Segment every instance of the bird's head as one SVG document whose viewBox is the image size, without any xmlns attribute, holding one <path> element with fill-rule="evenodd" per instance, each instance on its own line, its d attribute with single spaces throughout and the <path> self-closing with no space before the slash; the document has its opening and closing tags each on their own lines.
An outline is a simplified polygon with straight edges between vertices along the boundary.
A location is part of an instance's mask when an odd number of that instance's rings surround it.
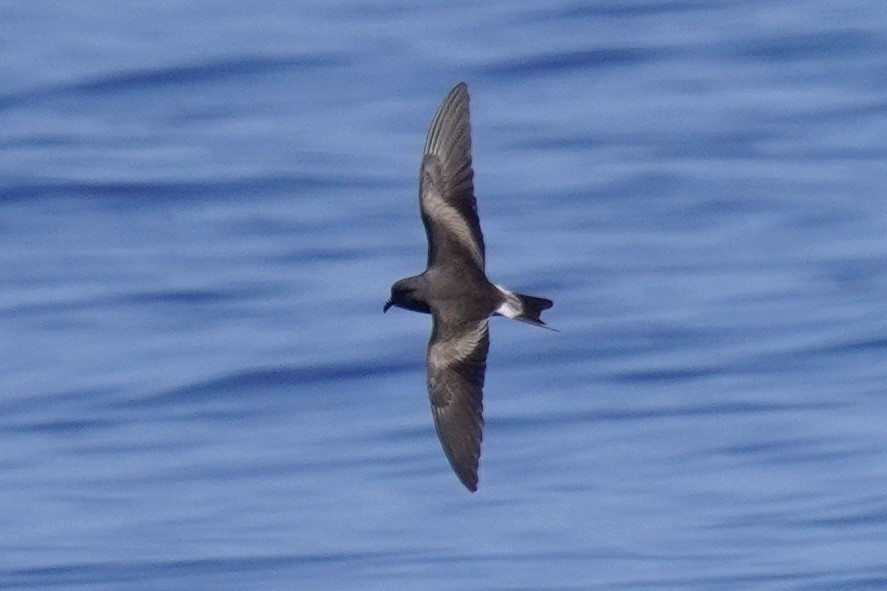
<svg viewBox="0 0 887 591">
<path fill-rule="evenodd" d="M 424 282 L 424 278 L 418 276 L 399 280 L 392 285 L 390 298 L 385 304 L 382 311 L 386 313 L 388 309 L 395 306 L 414 311 L 425 313 L 430 313 L 431 311 L 425 296 Z"/>
</svg>

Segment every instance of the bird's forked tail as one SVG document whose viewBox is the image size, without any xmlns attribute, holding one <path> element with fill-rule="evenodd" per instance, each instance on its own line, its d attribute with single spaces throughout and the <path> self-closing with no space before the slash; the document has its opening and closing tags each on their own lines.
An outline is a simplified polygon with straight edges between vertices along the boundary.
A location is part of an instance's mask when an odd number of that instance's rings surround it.
<svg viewBox="0 0 887 591">
<path fill-rule="evenodd" d="M 497 289 L 504 295 L 504 302 L 495 310 L 495 314 L 529 323 L 534 325 L 549 328 L 541 319 L 541 312 L 550 308 L 553 306 L 553 302 L 548 299 L 511 292 L 501 286 L 496 285 Z"/>
</svg>

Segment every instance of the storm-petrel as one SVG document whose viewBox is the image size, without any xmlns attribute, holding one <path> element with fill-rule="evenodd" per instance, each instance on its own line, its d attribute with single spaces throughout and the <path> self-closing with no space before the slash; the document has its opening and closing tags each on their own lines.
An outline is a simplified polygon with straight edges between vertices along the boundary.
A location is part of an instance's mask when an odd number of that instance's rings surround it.
<svg viewBox="0 0 887 591">
<path fill-rule="evenodd" d="M 498 315 L 545 327 L 539 313 L 553 306 L 551 300 L 511 292 L 488 281 L 485 272 L 485 249 L 474 197 L 468 90 L 464 81 L 452 89 L 435 114 L 427 135 L 420 172 L 419 203 L 428 243 L 427 268 L 422 274 L 397 281 L 391 288 L 391 296 L 384 306 L 384 312 L 393 306 L 433 315 L 433 329 L 427 352 L 427 382 L 436 430 L 445 453 L 458 478 L 472 492 L 477 490 L 477 475 L 483 424 L 482 392 L 489 346 L 488 321 L 491 316 Z"/>
</svg>

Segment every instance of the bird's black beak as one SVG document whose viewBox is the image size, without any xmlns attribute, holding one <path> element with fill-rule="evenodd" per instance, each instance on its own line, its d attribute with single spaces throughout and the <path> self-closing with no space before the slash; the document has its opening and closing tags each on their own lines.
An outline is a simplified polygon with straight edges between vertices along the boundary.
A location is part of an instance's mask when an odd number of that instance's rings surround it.
<svg viewBox="0 0 887 591">
<path fill-rule="evenodd" d="M 392 307 L 393 304 L 390 300 L 386 302 L 383 308 L 383 313 L 386 313 L 389 308 Z"/>
</svg>

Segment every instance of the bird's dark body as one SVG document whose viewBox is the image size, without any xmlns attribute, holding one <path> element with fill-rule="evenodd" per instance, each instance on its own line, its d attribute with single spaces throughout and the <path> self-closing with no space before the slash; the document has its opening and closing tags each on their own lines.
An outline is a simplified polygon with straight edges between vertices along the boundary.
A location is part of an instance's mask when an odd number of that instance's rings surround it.
<svg viewBox="0 0 887 591">
<path fill-rule="evenodd" d="M 393 304 L 416 312 L 433 313 L 430 302 L 434 302 L 434 311 L 444 319 L 453 320 L 469 318 L 474 319 L 489 318 L 505 300 L 504 295 L 482 275 L 468 273 L 461 275 L 459 281 L 449 281 L 452 274 L 439 267 L 435 266 L 416 276 L 403 279 L 396 283 L 392 290 L 407 294 L 398 300 L 392 299 Z"/>
</svg>

